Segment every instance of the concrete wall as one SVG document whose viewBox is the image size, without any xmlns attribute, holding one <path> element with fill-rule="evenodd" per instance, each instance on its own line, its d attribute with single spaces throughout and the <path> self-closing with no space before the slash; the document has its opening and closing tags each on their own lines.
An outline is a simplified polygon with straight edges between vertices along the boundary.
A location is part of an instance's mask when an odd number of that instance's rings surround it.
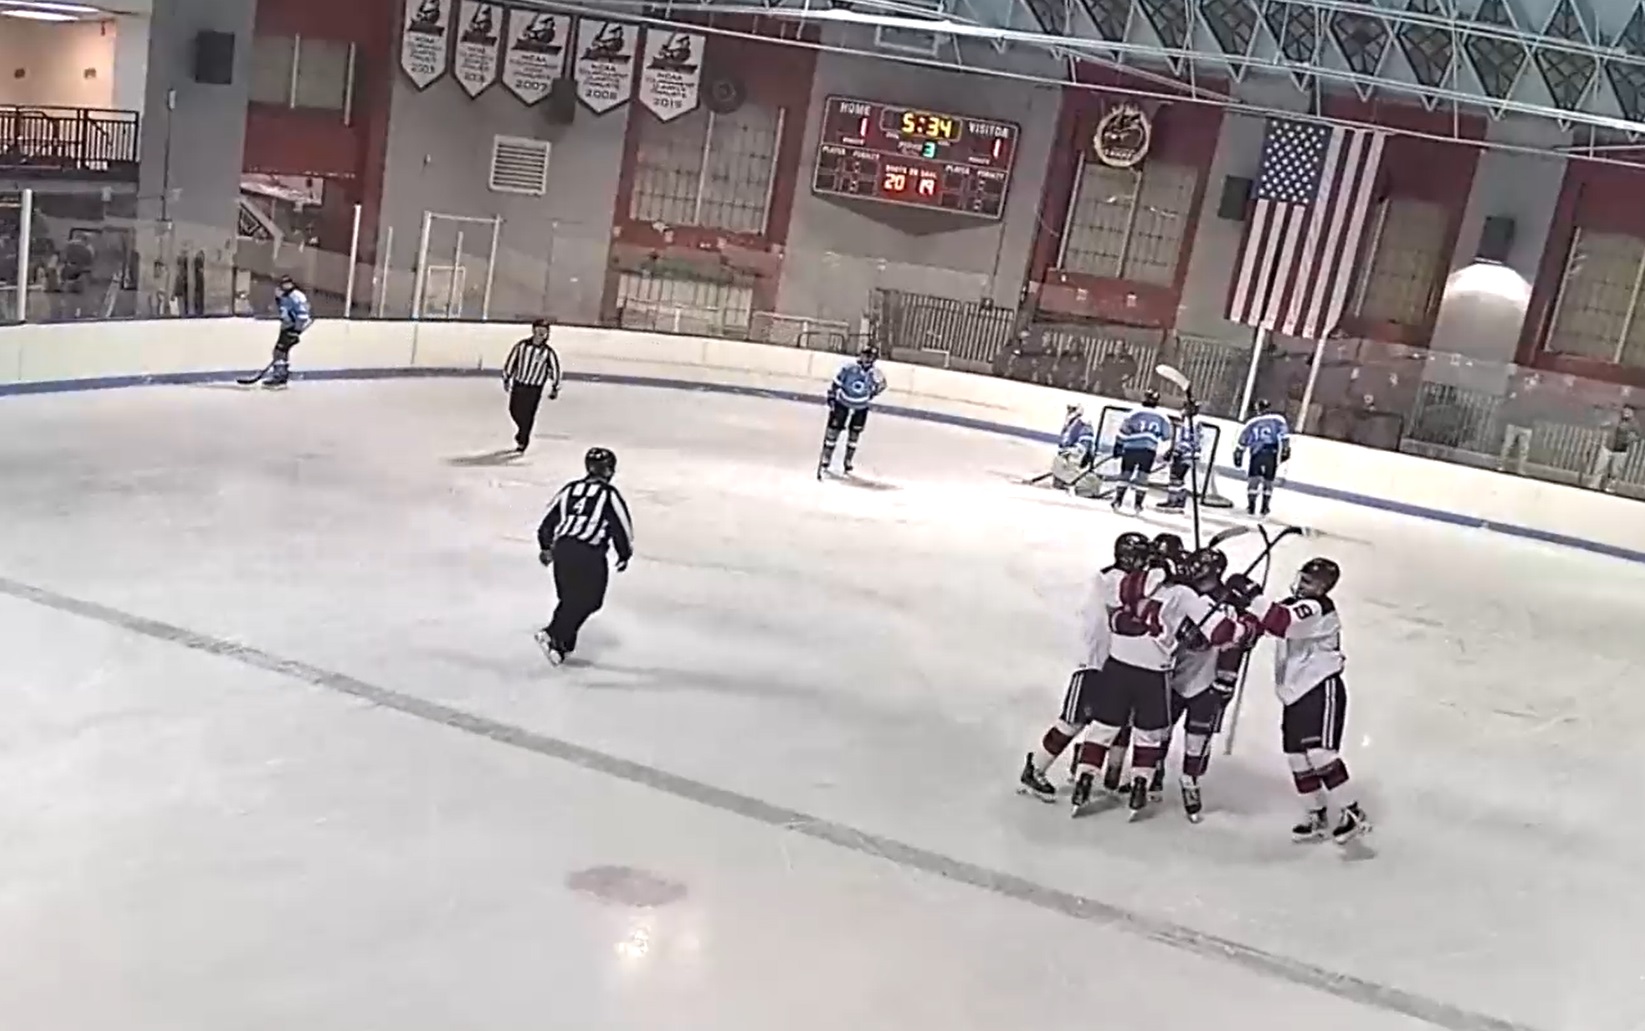
<svg viewBox="0 0 1645 1031">
<path fill-rule="evenodd" d="M 570 126 L 552 125 L 546 117 L 547 101 L 528 108 L 498 83 L 472 100 L 449 74 L 421 92 L 395 68 L 380 225 L 393 228 L 393 267 L 404 274 L 396 276 L 387 313 L 405 314 L 410 300 L 409 270 L 415 267 L 422 217 L 427 210 L 476 218 L 503 218 L 492 304 L 493 317 L 523 317 L 548 311 L 565 320 L 594 321 L 598 316 L 629 106 L 598 116 L 581 107 Z M 498 134 L 550 141 L 549 193 L 543 198 L 490 191 L 488 181 L 493 140 Z M 431 232 L 430 264 L 450 263 L 458 225 L 437 219 Z M 487 228 L 465 227 L 463 248 L 475 270 L 483 268 Z"/>
<path fill-rule="evenodd" d="M 1018 300 L 1035 234 L 1040 197 L 1061 103 L 1060 86 L 947 72 L 848 55 L 826 54 L 819 58 L 807 124 L 818 126 L 826 96 L 843 95 L 924 106 L 958 114 L 1009 120 L 1022 126 L 1018 153 L 1002 222 L 990 222 L 875 203 L 820 197 L 811 193 L 809 179 L 816 160 L 816 128 L 807 132 L 778 302 L 778 310 L 819 314 L 850 320 L 860 315 L 871 288 L 905 289 L 970 300 L 985 298 L 1013 306 Z M 1008 61 L 1029 61 L 1020 70 L 1055 75 L 1058 70 L 1033 63 L 1029 55 L 1002 56 L 985 46 L 964 51 L 969 67 L 1005 66 Z"/>
<path fill-rule="evenodd" d="M 106 108 L 114 106 L 116 26 L 114 20 L 65 23 L 50 23 L 7 18 L 0 30 L 0 104 Z"/>
<path fill-rule="evenodd" d="M 234 241 L 249 89 L 249 65 L 255 0 L 156 0 L 149 28 L 148 73 L 141 138 L 140 217 L 151 221 L 170 220 L 191 247 L 205 249 L 213 265 L 227 263 Z M 232 33 L 236 38 L 233 80 L 230 85 L 210 85 L 194 82 L 193 67 L 195 35 L 206 30 Z"/>
<path fill-rule="evenodd" d="M 122 15 L 114 20 L 115 44 L 111 90 L 112 106 L 117 109 L 137 111 L 141 115 L 145 109 L 149 54 L 150 18 L 146 15 Z"/>
</svg>

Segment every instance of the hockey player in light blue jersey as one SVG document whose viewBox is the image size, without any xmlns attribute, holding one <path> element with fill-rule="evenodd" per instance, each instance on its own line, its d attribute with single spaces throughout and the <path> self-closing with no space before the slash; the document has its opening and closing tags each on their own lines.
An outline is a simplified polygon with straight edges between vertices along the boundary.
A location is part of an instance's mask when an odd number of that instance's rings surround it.
<svg viewBox="0 0 1645 1031">
<path fill-rule="evenodd" d="M 1248 451 L 1250 460 L 1246 465 L 1248 514 L 1265 516 L 1269 514 L 1278 465 L 1290 457 L 1290 431 L 1287 419 L 1280 413 L 1272 412 L 1267 400 L 1258 400 L 1255 405 L 1256 414 L 1245 423 L 1240 432 L 1233 455 L 1234 464 L 1237 468 Z"/>
<path fill-rule="evenodd" d="M 1187 506 L 1190 475 L 1201 456 L 1204 442 L 1204 424 L 1184 422 L 1176 425 L 1169 457 L 1169 476 L 1166 501 L 1159 506 L 1162 510 L 1181 511 Z"/>
<path fill-rule="evenodd" d="M 872 345 L 866 345 L 856 359 L 842 367 L 832 382 L 827 393 L 828 415 L 824 441 L 817 470 L 817 479 L 822 479 L 830 466 L 840 433 L 844 431 L 847 435 L 842 472 L 851 475 L 857 446 L 873 400 L 888 387 L 883 372 L 877 368 L 878 350 Z"/>
<path fill-rule="evenodd" d="M 1053 462 L 1051 477 L 1054 487 L 1066 490 L 1072 488 L 1093 468 L 1096 458 L 1096 436 L 1093 426 L 1085 417 L 1083 406 L 1069 403 L 1066 410 L 1064 424 L 1059 436 L 1057 454 Z"/>
<path fill-rule="evenodd" d="M 1111 504 L 1116 512 L 1121 509 L 1129 487 L 1135 490 L 1135 511 L 1141 512 L 1146 494 L 1148 477 L 1158 456 L 1160 447 L 1173 439 L 1172 426 L 1167 416 L 1158 410 L 1159 398 L 1157 391 L 1150 390 L 1145 393 L 1142 407 L 1130 413 L 1120 425 L 1113 448 L 1113 455 L 1120 460 L 1119 481 Z"/>
<path fill-rule="evenodd" d="M 277 305 L 280 327 L 271 362 L 266 370 L 265 387 L 276 388 L 285 386 L 289 379 L 289 354 L 301 341 L 301 336 L 313 323 L 312 309 L 308 298 L 289 275 L 280 279 L 277 295 Z"/>
</svg>

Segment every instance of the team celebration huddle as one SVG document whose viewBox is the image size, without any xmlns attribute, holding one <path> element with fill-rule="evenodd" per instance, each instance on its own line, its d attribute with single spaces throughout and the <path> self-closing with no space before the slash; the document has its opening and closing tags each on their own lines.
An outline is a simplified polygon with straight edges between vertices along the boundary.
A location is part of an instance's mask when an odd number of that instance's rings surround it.
<svg viewBox="0 0 1645 1031">
<path fill-rule="evenodd" d="M 1144 813 L 1162 792 L 1164 763 L 1177 723 L 1184 723 L 1181 789 L 1185 813 L 1196 823 L 1202 814 L 1201 781 L 1209 766 L 1211 737 L 1217 732 L 1248 653 L 1264 635 L 1276 638 L 1274 685 L 1283 705 L 1282 744 L 1306 813 L 1292 831 L 1296 840 L 1349 842 L 1371 826 L 1351 790 L 1349 773 L 1339 754 L 1346 712 L 1341 626 L 1331 594 L 1341 571 L 1329 558 L 1305 561 L 1286 600 L 1269 600 L 1248 573 L 1227 574 L 1227 556 L 1216 546 L 1244 528 L 1224 532 L 1199 551 L 1185 552 L 1175 534 L 1162 534 L 1152 540 L 1135 530 L 1120 534 L 1114 543 L 1113 562 L 1096 577 L 1081 613 L 1082 653 L 1067 690 L 1061 714 L 1026 760 L 1019 779 L 1024 793 L 1051 802 L 1059 793 L 1046 776 L 1051 765 L 1072 746 L 1073 814 L 1082 816 L 1101 800 L 1096 783 L 1122 795 L 1134 818 Z"/>
</svg>

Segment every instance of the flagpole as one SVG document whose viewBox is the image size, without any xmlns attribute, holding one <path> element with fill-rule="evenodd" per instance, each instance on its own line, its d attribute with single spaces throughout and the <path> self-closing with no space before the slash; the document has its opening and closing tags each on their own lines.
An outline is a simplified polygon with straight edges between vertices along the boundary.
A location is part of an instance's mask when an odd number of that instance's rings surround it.
<svg viewBox="0 0 1645 1031">
<path fill-rule="evenodd" d="M 1267 329 L 1260 325 L 1256 327 L 1250 362 L 1238 411 L 1238 417 L 1242 421 L 1248 418 L 1263 349 L 1266 342 Z"/>
<path fill-rule="evenodd" d="M 1321 365 L 1325 340 L 1321 338 L 1316 340 L 1307 381 L 1302 401 L 1302 405 L 1296 425 L 1296 432 L 1302 435 L 1306 430 L 1309 416 L 1309 412 Z"/>
</svg>

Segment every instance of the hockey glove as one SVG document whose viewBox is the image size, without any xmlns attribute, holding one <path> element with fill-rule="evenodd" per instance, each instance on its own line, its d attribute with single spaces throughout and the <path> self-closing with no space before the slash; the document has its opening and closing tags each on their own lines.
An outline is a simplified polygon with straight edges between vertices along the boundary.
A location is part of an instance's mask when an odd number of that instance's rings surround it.
<svg viewBox="0 0 1645 1031">
<path fill-rule="evenodd" d="M 1280 454 L 1280 461 L 1283 462 L 1289 461 L 1291 456 L 1291 451 L 1289 442 L 1282 444 Z"/>
<path fill-rule="evenodd" d="M 616 571 L 621 572 L 626 571 L 629 563 L 629 558 L 620 558 L 616 564 Z"/>
<path fill-rule="evenodd" d="M 1223 599 L 1225 603 L 1242 612 L 1247 609 L 1253 600 L 1260 592 L 1260 587 L 1246 575 L 1236 573 L 1228 577 L 1223 589 Z"/>
<path fill-rule="evenodd" d="M 1124 449 L 1122 443 L 1116 442 L 1112 449 L 1112 458 L 1121 458 Z"/>
<path fill-rule="evenodd" d="M 539 550 L 539 561 L 542 566 L 546 568 L 552 565 L 553 559 L 551 550 Z"/>
<path fill-rule="evenodd" d="M 1239 468 L 1243 467 L 1244 449 L 1240 447 L 1236 447 L 1232 454 L 1232 461 L 1235 468 Z"/>
<path fill-rule="evenodd" d="M 1189 398 L 1183 405 L 1181 410 L 1184 417 L 1190 419 L 1194 418 L 1199 412 L 1199 408 L 1196 402 Z"/>
</svg>

